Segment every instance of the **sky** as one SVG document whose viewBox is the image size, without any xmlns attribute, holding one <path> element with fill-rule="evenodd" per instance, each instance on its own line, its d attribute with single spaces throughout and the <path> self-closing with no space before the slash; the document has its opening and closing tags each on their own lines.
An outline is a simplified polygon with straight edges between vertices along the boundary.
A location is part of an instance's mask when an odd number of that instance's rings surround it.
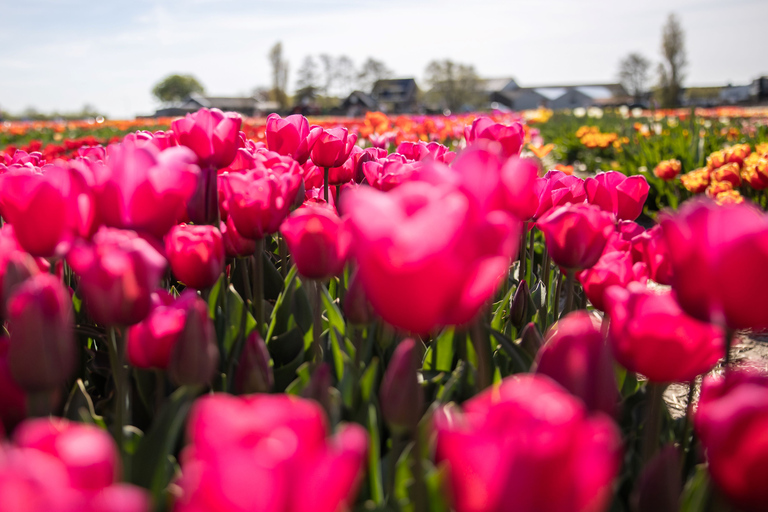
<svg viewBox="0 0 768 512">
<path fill-rule="evenodd" d="M 765 0 L 547 0 L 377 0 L 132 0 L 128 2 L 68 0 L 0 0 L 0 108 L 16 114 L 31 106 L 41 111 L 72 112 L 88 103 L 112 118 L 130 118 L 138 114 L 150 114 L 160 105 L 151 95 L 152 86 L 171 73 L 193 74 L 211 95 L 238 96 L 271 83 L 268 50 L 280 40 L 290 67 L 289 88 L 295 88 L 296 71 L 307 54 L 349 55 L 358 66 L 369 56 L 384 62 L 398 76 L 422 80 L 427 63 L 440 58 L 473 65 L 481 78 L 514 77 L 520 86 L 616 81 L 618 62 L 630 52 L 641 52 L 655 64 L 660 60 L 661 29 L 671 11 L 677 14 L 684 30 L 688 63 L 685 85 L 745 84 L 768 72 L 764 41 L 768 4 Z"/>
</svg>

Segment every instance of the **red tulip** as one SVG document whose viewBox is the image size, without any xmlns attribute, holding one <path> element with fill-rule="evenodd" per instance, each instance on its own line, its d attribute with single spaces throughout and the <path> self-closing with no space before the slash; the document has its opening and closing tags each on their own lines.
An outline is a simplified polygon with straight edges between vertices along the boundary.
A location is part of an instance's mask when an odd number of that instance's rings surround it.
<svg viewBox="0 0 768 512">
<path fill-rule="evenodd" d="M 394 352 L 385 372 L 380 389 L 380 400 L 383 417 L 392 430 L 398 432 L 411 432 L 416 428 L 425 408 L 424 401 L 424 393 L 418 381 L 417 372 L 421 365 L 419 350 L 414 339 L 409 338 L 400 342 Z"/>
<path fill-rule="evenodd" d="M 716 484 L 739 509 L 748 512 L 764 511 L 768 498 L 768 488 L 765 484 L 768 479 L 768 439 L 765 434 L 768 430 L 768 376 L 752 371 L 730 371 L 725 376 L 708 377 L 703 384 L 694 423 L 709 462 L 709 471 Z"/>
<path fill-rule="evenodd" d="M 620 432 L 604 414 L 588 416 L 581 402 L 544 375 L 525 375 L 504 379 L 501 384 L 478 395 L 464 403 L 464 411 L 442 409 L 435 418 L 437 434 L 436 459 L 438 463 L 447 462 L 447 479 L 453 508 L 458 512 L 500 512 L 510 510 L 523 512 L 554 511 L 602 511 L 607 509 L 612 496 L 612 482 L 621 467 Z"/>
<path fill-rule="evenodd" d="M 248 257 L 254 254 L 256 250 L 256 245 L 255 241 L 241 236 L 235 228 L 231 218 L 227 218 L 226 222 L 221 222 L 220 226 L 220 230 L 223 240 L 226 256 L 229 258 L 239 258 Z"/>
<path fill-rule="evenodd" d="M 661 222 L 672 270 L 672 287 L 682 308 L 689 314 L 702 320 L 725 324 L 734 329 L 760 329 L 768 327 L 768 317 L 765 313 L 765 306 L 768 302 L 768 268 L 765 264 L 768 259 L 768 217 L 758 209 L 748 204 L 721 206 L 706 200 L 686 202 L 677 213 L 664 215 Z"/>
<path fill-rule="evenodd" d="M 244 512 L 267 511 L 299 512 L 309 510 L 317 512 L 333 512 L 346 509 L 352 504 L 365 462 L 367 437 L 364 429 L 355 423 L 341 427 L 335 436 L 328 438 L 328 425 L 321 408 L 316 402 L 285 395 L 271 395 L 261 394 L 239 397 L 221 394 L 214 394 L 198 399 L 192 409 L 187 427 L 190 444 L 182 454 L 182 477 L 179 483 L 182 493 L 174 508 L 178 512 Z"/>
<path fill-rule="evenodd" d="M 184 291 L 174 305 L 185 312 L 186 316 L 183 328 L 171 351 L 171 355 L 168 365 L 168 370 L 171 380 L 178 385 L 208 385 L 212 381 L 219 362 L 219 354 L 213 322 L 208 313 L 208 304 L 197 293 L 190 289 Z"/>
<path fill-rule="evenodd" d="M 77 242 L 67 257 L 67 262 L 80 277 L 80 288 L 88 311 L 97 322 L 106 325 L 132 325 L 144 319 L 150 311 L 151 303 L 150 295 L 157 286 L 166 267 L 166 260 L 153 246 L 134 232 L 103 228 L 94 236 L 92 243 Z"/>
<path fill-rule="evenodd" d="M 656 293 L 637 283 L 631 283 L 626 287 L 614 286 L 607 289 L 604 298 L 607 313 L 610 317 L 609 338 L 616 360 L 629 370 L 643 375 L 653 382 L 686 382 L 710 370 L 724 354 L 722 335 L 719 330 L 710 325 L 691 318 L 682 311 L 670 292 Z"/>
<path fill-rule="evenodd" d="M 9 365 L 8 359 L 9 339 L 5 336 L 0 336 L 0 387 L 3 391 L 0 395 L 0 429 L 1 431 L 3 424 L 8 432 L 27 416 L 27 409 L 26 405 L 27 397 L 26 393 L 13 378 Z M 0 439 L 3 434 L 0 431 Z"/>
<path fill-rule="evenodd" d="M 628 177 L 621 173 L 613 171 L 609 171 L 586 179 L 585 184 L 588 202 L 598 205 L 601 209 L 613 213 L 619 220 L 634 220 L 642 213 L 642 209 L 649 192 L 650 188 L 645 177 L 638 175 Z"/>
<path fill-rule="evenodd" d="M 601 411 L 611 416 L 615 415 L 619 398 L 618 391 L 615 380 L 613 358 L 601 332 L 600 323 L 585 311 L 576 311 L 567 315 L 552 326 L 547 333 L 545 344 L 538 352 L 535 372 L 550 377 L 572 394 L 582 400 L 589 411 Z"/>
<path fill-rule="evenodd" d="M 632 253 L 634 261 L 643 262 L 647 267 L 649 278 L 658 283 L 668 285 L 672 283 L 672 272 L 670 252 L 664 237 L 661 226 L 658 225 L 632 238 Z"/>
<path fill-rule="evenodd" d="M 524 131 L 521 123 L 515 122 L 508 126 L 500 123 L 495 123 L 492 119 L 482 116 L 474 120 L 471 126 L 465 127 L 465 139 L 469 145 L 477 139 L 484 139 L 498 142 L 501 146 L 504 157 L 516 156 L 520 154 L 524 140 Z"/>
<path fill-rule="evenodd" d="M 267 117 L 266 126 L 266 138 L 269 149 L 283 155 L 293 157 L 299 164 L 303 164 L 308 160 L 311 149 L 324 130 L 318 126 L 310 126 L 308 120 L 302 115 L 291 115 L 283 119 L 277 114 L 272 113 Z"/>
<path fill-rule="evenodd" d="M 329 206 L 323 205 L 301 207 L 285 220 L 281 226 L 280 230 L 283 235 L 300 274 L 310 279 L 326 279 L 342 272 L 345 264 L 351 241 L 349 232 L 343 222 Z"/>
<path fill-rule="evenodd" d="M 197 156 L 199 167 L 213 168 L 217 169 L 227 167 L 235 158 L 237 147 L 238 135 L 242 122 L 240 115 L 233 112 L 224 113 L 217 109 L 209 109 L 203 108 L 192 114 L 187 114 L 184 118 L 173 121 L 171 126 L 179 144 L 188 147 L 194 151 Z"/>
<path fill-rule="evenodd" d="M 648 277 L 647 267 L 643 262 L 632 264 L 632 258 L 629 252 L 616 251 L 603 254 L 595 265 L 588 269 L 579 272 L 576 276 L 583 288 L 591 304 L 600 311 L 605 311 L 604 300 L 604 291 L 611 286 L 617 285 L 625 287 L 631 282 L 635 281 L 645 285 Z"/>
<path fill-rule="evenodd" d="M 77 349 L 73 335 L 73 317 L 70 296 L 57 277 L 49 274 L 39 274 L 30 278 L 18 287 L 8 301 L 8 313 L 9 329 L 11 334 L 8 355 L 8 362 L 13 378 L 22 388 L 32 392 L 49 391 L 64 383 L 73 373 L 77 364 Z"/>
<path fill-rule="evenodd" d="M 576 176 L 568 175 L 561 171 L 548 171 L 543 178 L 537 178 L 534 188 L 538 196 L 538 206 L 534 215 L 535 220 L 547 215 L 552 210 L 567 204 L 577 204 L 585 202 L 587 196 L 584 184 L 584 180 Z"/>
<path fill-rule="evenodd" d="M 219 278 L 224 268 L 225 252 L 222 236 L 218 229 L 212 226 L 205 225 L 197 226 L 183 224 L 173 227 L 165 239 L 166 254 L 174 275 L 188 287 L 200 290 L 213 286 Z"/>
<path fill-rule="evenodd" d="M 580 270 L 592 267 L 597 263 L 610 236 L 615 230 L 614 220 L 613 216 L 592 205 L 580 204 L 569 204 L 553 211 L 544 218 L 538 221 L 537 226 L 544 233 L 548 252 L 555 263 L 560 266 L 570 270 Z"/>
<path fill-rule="evenodd" d="M 311 158 L 313 163 L 319 167 L 326 168 L 339 167 L 344 164 L 347 160 L 357 139 L 355 134 L 348 134 L 347 128 L 339 127 L 328 129 L 324 129 L 311 149 Z"/>
</svg>

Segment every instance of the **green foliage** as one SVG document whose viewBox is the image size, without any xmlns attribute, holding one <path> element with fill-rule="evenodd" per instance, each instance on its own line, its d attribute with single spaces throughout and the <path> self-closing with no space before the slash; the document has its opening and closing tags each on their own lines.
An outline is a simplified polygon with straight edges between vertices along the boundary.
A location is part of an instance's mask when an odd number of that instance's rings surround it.
<svg viewBox="0 0 768 512">
<path fill-rule="evenodd" d="M 154 86 L 152 93 L 158 100 L 164 103 L 169 103 L 186 99 L 191 93 L 204 94 L 204 88 L 196 78 L 190 75 L 184 75 L 174 74 L 165 78 Z"/>
</svg>

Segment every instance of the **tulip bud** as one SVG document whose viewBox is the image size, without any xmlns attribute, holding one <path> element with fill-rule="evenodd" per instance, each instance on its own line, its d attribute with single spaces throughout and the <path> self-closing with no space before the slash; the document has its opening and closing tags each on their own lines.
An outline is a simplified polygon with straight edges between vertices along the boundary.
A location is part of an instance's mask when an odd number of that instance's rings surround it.
<svg viewBox="0 0 768 512">
<path fill-rule="evenodd" d="M 512 325 L 519 331 L 522 327 L 528 316 L 528 311 L 530 299 L 530 292 L 526 281 L 523 278 L 519 283 L 514 295 L 510 309 L 510 317 Z"/>
<path fill-rule="evenodd" d="M 239 364 L 235 376 L 235 388 L 239 394 L 262 393 L 266 393 L 270 391 L 274 383 L 273 371 L 270 365 L 270 356 L 265 342 L 255 329 L 248 337 L 240 357 Z"/>
<path fill-rule="evenodd" d="M 212 226 L 205 225 L 195 226 L 182 224 L 172 228 L 165 240 L 166 253 L 174 275 L 187 286 L 196 289 L 204 289 L 213 286 L 218 279 L 224 267 L 225 254 L 222 236 L 219 230 Z"/>
<path fill-rule="evenodd" d="M 0 311 L 3 317 L 7 316 L 6 305 L 6 301 L 23 282 L 32 276 L 39 273 L 39 269 L 30 255 L 22 251 L 14 251 L 6 256 L 8 258 L 6 263 L 4 276 L 2 274 L 2 290 L 0 290 Z"/>
<path fill-rule="evenodd" d="M 420 364 L 416 342 L 411 337 L 399 343 L 395 351 L 384 375 L 380 390 L 380 400 L 383 417 L 391 429 L 396 432 L 412 431 L 417 425 L 424 411 L 424 396 L 417 374 Z"/>
<path fill-rule="evenodd" d="M 11 373 L 15 381 L 25 390 L 34 392 L 50 390 L 64 383 L 74 372 L 77 362 L 77 350 L 73 335 L 73 324 L 70 297 L 57 278 L 49 274 L 40 274 L 29 279 L 19 287 L 8 302 L 8 316 L 11 336 L 8 357 Z"/>
<path fill-rule="evenodd" d="M 318 402 L 327 413 L 331 413 L 331 400 L 329 390 L 331 383 L 331 371 L 330 366 L 326 363 L 321 363 L 314 371 L 307 386 L 303 389 L 302 396 Z"/>
<path fill-rule="evenodd" d="M 8 355 L 9 339 L 3 335 L 0 339 L 0 390 L 3 390 L 0 394 L 0 438 L 2 437 L 1 433 L 3 426 L 9 431 L 27 415 L 27 406 L 26 408 L 27 395 L 23 389 L 16 383 L 11 374 L 8 362 Z"/>
<path fill-rule="evenodd" d="M 360 280 L 356 271 L 350 279 L 348 290 L 344 296 L 343 307 L 344 316 L 354 325 L 360 325 L 369 323 L 373 317 L 373 311 L 366 297 Z"/>
<path fill-rule="evenodd" d="M 539 350 L 544 343 L 542 336 L 537 326 L 532 321 L 525 325 L 525 326 L 520 334 L 521 341 L 520 342 L 520 346 L 533 356 L 537 354 Z"/>
<path fill-rule="evenodd" d="M 191 290 L 185 290 L 177 303 L 188 309 L 186 323 L 178 341 L 174 347 L 168 369 L 171 378 L 177 385 L 207 385 L 212 381 L 219 359 L 218 348 L 213 324 L 208 314 L 208 305 Z"/>
<path fill-rule="evenodd" d="M 682 490 L 679 472 L 679 457 L 677 449 L 669 444 L 653 457 L 643 470 L 631 499 L 633 512 L 677 512 L 680 506 L 679 501 Z"/>
</svg>

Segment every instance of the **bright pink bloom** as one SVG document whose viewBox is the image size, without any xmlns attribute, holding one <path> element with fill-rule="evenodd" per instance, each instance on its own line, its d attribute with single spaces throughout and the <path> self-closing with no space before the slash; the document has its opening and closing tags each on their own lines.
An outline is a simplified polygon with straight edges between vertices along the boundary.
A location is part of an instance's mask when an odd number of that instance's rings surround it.
<svg viewBox="0 0 768 512">
<path fill-rule="evenodd" d="M 167 263 L 164 257 L 146 240 L 140 237 L 134 232 L 103 228 L 93 238 L 91 243 L 77 242 L 67 257 L 67 262 L 80 277 L 80 288 L 88 311 L 97 322 L 106 325 L 132 325 L 144 319 L 149 312 L 151 304 L 150 295 L 158 285 Z"/>
<path fill-rule="evenodd" d="M 650 188 L 645 177 L 638 175 L 628 177 L 621 173 L 614 171 L 608 171 L 586 179 L 585 184 L 588 201 L 599 206 L 603 210 L 613 213 L 619 220 L 635 220 L 641 213 Z"/>
<path fill-rule="evenodd" d="M 484 139 L 498 142 L 501 146 L 504 157 L 516 156 L 520 154 L 524 140 L 524 131 L 522 125 L 517 122 L 507 125 L 496 123 L 491 119 L 487 117 L 481 116 L 474 120 L 471 126 L 465 127 L 465 139 L 469 145 L 478 139 Z"/>
<path fill-rule="evenodd" d="M 171 353 L 183 330 L 186 322 L 186 311 L 170 293 L 164 290 L 159 290 L 152 294 L 152 310 L 144 320 L 130 327 L 127 336 L 126 352 L 129 363 L 136 368 L 151 368 L 166 369 L 170 361 Z"/>
<path fill-rule="evenodd" d="M 569 204 L 553 211 L 537 223 L 537 227 L 544 233 L 548 252 L 555 264 L 570 270 L 582 270 L 591 267 L 597 263 L 610 236 L 615 230 L 614 219 L 612 215 L 592 205 L 582 204 Z"/>
<path fill-rule="evenodd" d="M 266 138 L 269 149 L 283 155 L 293 157 L 299 164 L 303 164 L 308 160 L 311 149 L 324 130 L 318 126 L 310 126 L 308 120 L 303 116 L 298 114 L 288 116 L 284 119 L 274 113 L 267 116 L 266 127 Z"/>
<path fill-rule="evenodd" d="M 768 488 L 765 484 L 768 479 L 768 435 L 768 376 L 752 371 L 741 370 L 729 372 L 725 376 L 709 377 L 704 381 L 694 421 L 694 425 L 703 445 L 709 462 L 709 471 L 716 484 L 739 509 L 749 512 L 763 511 L 768 500 Z"/>
<path fill-rule="evenodd" d="M 589 301 L 596 309 L 604 311 L 604 292 L 608 287 L 616 285 L 625 287 L 631 282 L 635 281 L 645 284 L 648 277 L 647 266 L 642 262 L 633 264 L 631 254 L 627 252 L 616 251 L 603 254 L 595 265 L 588 269 L 579 272 L 576 276 L 583 288 Z"/>
<path fill-rule="evenodd" d="M 260 394 L 238 397 L 216 394 L 198 399 L 192 409 L 187 428 L 190 444 L 182 454 L 182 477 L 179 483 L 183 494 L 176 504 L 175 512 L 299 512 L 310 510 L 317 512 L 335 512 L 346 509 L 353 503 L 366 458 L 367 436 L 362 426 L 351 424 L 341 427 L 335 436 L 328 438 L 328 426 L 322 408 L 316 402 L 285 395 Z"/>
<path fill-rule="evenodd" d="M 430 160 L 446 164 L 450 164 L 457 154 L 451 151 L 445 146 L 437 142 L 430 142 L 418 141 L 416 142 L 406 141 L 399 144 L 394 153 L 405 156 L 408 160 L 415 161 Z"/>
<path fill-rule="evenodd" d="M 329 169 L 329 184 L 334 185 L 341 185 L 355 180 L 357 169 L 357 163 L 364 151 L 358 145 L 353 145 L 348 159 L 340 166 Z"/>
<path fill-rule="evenodd" d="M 419 383 L 417 373 L 421 365 L 419 349 L 414 338 L 409 338 L 400 342 L 394 352 L 385 372 L 380 389 L 380 400 L 383 417 L 392 430 L 398 432 L 413 432 L 422 416 L 425 408 L 424 391 Z"/>
<path fill-rule="evenodd" d="M 235 228 L 231 218 L 227 218 L 226 222 L 220 223 L 220 231 L 222 235 L 226 256 L 229 258 L 239 258 L 248 257 L 254 254 L 256 249 L 256 245 L 255 241 L 241 236 Z"/>
<path fill-rule="evenodd" d="M 298 209 L 282 223 L 280 230 L 283 235 L 300 274 L 310 279 L 327 279 L 342 272 L 346 261 L 351 241 L 351 236 L 344 223 L 332 209 L 326 205 L 308 206 Z"/>
<path fill-rule="evenodd" d="M 166 237 L 165 242 L 166 255 L 170 263 L 171 269 L 176 278 L 189 287 L 201 290 L 213 286 L 216 282 L 224 269 L 225 253 L 223 240 L 220 232 L 215 226 L 201 225 L 197 226 L 183 224 L 173 227 Z"/>
<path fill-rule="evenodd" d="M 198 166 L 217 169 L 227 167 L 235 157 L 237 149 L 238 135 L 242 122 L 240 115 L 233 112 L 224 113 L 217 109 L 209 109 L 203 108 L 192 114 L 188 114 L 182 119 L 178 119 L 172 122 L 173 131 L 179 144 L 188 147 L 194 151 L 198 159 Z"/>
<path fill-rule="evenodd" d="M 8 316 L 10 336 L 8 355 L 8 363 L 14 380 L 23 388 L 29 391 L 49 391 L 65 382 L 76 369 L 78 353 L 73 334 L 74 323 L 70 296 L 57 277 L 49 274 L 39 274 L 30 278 L 18 287 L 8 301 Z"/>
<path fill-rule="evenodd" d="M 438 412 L 434 423 L 437 433 L 436 461 L 447 463 L 448 489 L 454 509 L 458 512 L 500 512 L 511 510 L 522 512 L 606 511 L 612 496 L 612 483 L 621 466 L 620 433 L 609 418 L 602 414 L 588 416 L 581 402 L 546 376 L 526 374 L 505 379 L 499 385 L 487 390 L 464 403 L 463 411 L 445 408 Z"/>
<path fill-rule="evenodd" d="M 660 225 L 657 225 L 652 228 L 632 238 L 632 253 L 634 261 L 642 262 L 647 266 L 649 278 L 658 283 L 668 285 L 672 283 L 672 270 L 670 252 L 665 239 Z"/>
<path fill-rule="evenodd" d="M 420 170 L 422 166 L 419 162 L 402 162 L 395 159 L 387 159 L 376 161 L 367 161 L 362 164 L 362 169 L 365 177 L 369 185 L 378 190 L 386 191 L 390 190 L 414 177 Z"/>
<path fill-rule="evenodd" d="M 548 171 L 543 178 L 537 178 L 534 188 L 538 196 L 539 200 L 538 206 L 534 215 L 534 219 L 539 219 L 558 207 L 571 203 L 576 204 L 585 202 L 587 197 L 583 179 L 576 176 L 568 175 L 560 171 Z"/>
<path fill-rule="evenodd" d="M 735 205 L 720 206 L 705 199 L 685 203 L 677 213 L 665 215 L 660 222 L 669 251 L 668 256 L 672 269 L 672 285 L 681 306 L 687 313 L 702 320 L 725 324 L 734 329 L 760 329 L 768 327 L 768 315 L 764 314 L 768 299 L 768 216 L 755 207 L 746 203 Z"/>
<path fill-rule="evenodd" d="M 468 196 L 452 185 L 436 185 L 424 182 L 408 182 L 385 194 L 365 186 L 343 196 L 343 209 L 348 215 L 353 234 L 352 250 L 365 293 L 374 309 L 384 320 L 399 328 L 423 334 L 440 325 L 453 325 L 468 322 L 491 296 L 514 254 L 519 234 L 519 223 L 503 211 L 482 212 Z"/>
<path fill-rule="evenodd" d="M 329 129 L 325 129 L 319 136 L 311 150 L 311 158 L 313 163 L 319 167 L 326 168 L 340 167 L 345 163 L 348 158 L 357 139 L 355 134 L 348 134 L 348 129 L 341 127 L 337 127 Z"/>
<path fill-rule="evenodd" d="M 0 451 L 0 510 L 6 511 L 40 512 L 71 512 L 81 510 L 85 498 L 70 486 L 68 472 L 62 462 L 55 457 L 34 449 L 23 449 L 5 445 Z"/>
<path fill-rule="evenodd" d="M 26 405 L 27 397 L 26 393 L 13 378 L 9 365 L 8 360 L 9 339 L 5 336 L 0 336 L 0 387 L 3 391 L 0 395 L 0 431 L 4 425 L 9 432 L 18 423 L 26 417 L 27 406 Z"/>
<path fill-rule="evenodd" d="M 721 332 L 713 326 L 690 317 L 684 313 L 670 292 L 658 293 L 649 290 L 639 283 L 630 283 L 626 288 L 614 286 L 606 290 L 604 297 L 606 312 L 610 317 L 609 338 L 616 360 L 629 370 L 643 375 L 653 382 L 686 382 L 710 370 L 724 354 L 724 345 Z"/>
<path fill-rule="evenodd" d="M 552 326 L 547 333 L 544 345 L 537 354 L 536 373 L 549 376 L 572 394 L 582 400 L 589 411 L 601 411 L 611 416 L 615 415 L 619 398 L 615 380 L 613 358 L 601 332 L 600 322 L 585 311 L 575 311 L 567 315 Z"/>
</svg>

